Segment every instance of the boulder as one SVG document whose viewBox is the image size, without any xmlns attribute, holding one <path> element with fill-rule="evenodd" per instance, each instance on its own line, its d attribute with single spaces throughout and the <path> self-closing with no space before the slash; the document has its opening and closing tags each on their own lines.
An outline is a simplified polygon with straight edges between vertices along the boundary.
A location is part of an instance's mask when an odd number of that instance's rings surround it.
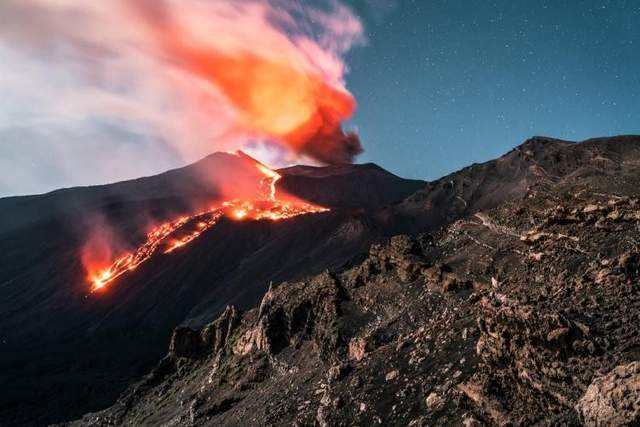
<svg viewBox="0 0 640 427">
<path fill-rule="evenodd" d="M 386 381 L 392 381 L 398 377 L 399 375 L 399 371 L 397 370 L 393 370 L 389 372 L 388 372 L 385 377 Z"/>
<path fill-rule="evenodd" d="M 603 376 L 594 379 L 584 395 L 579 401 L 575 407 L 586 426 L 628 426 L 640 424 L 640 362 L 634 362 L 629 364 L 618 366 L 614 370 Z"/>
<path fill-rule="evenodd" d="M 426 405 L 429 410 L 434 412 L 438 411 L 444 407 L 444 400 L 436 393 L 433 392 L 429 394 L 425 400 Z"/>
<path fill-rule="evenodd" d="M 349 343 L 348 348 L 348 355 L 351 360 L 360 361 L 365 357 L 367 348 L 367 341 L 363 338 L 352 338 Z"/>
</svg>

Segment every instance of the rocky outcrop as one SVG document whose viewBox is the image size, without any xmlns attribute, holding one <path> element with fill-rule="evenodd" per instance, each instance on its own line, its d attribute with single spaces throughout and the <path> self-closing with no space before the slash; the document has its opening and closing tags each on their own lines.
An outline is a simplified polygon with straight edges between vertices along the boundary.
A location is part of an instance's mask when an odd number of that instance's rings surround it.
<svg viewBox="0 0 640 427">
<path fill-rule="evenodd" d="M 437 263 L 436 265 L 422 271 L 425 280 L 428 285 L 434 286 L 446 292 L 456 292 L 465 290 L 469 290 L 473 288 L 473 284 L 470 280 L 466 279 L 455 273 L 449 265 L 441 263 Z"/>
<path fill-rule="evenodd" d="M 476 352 L 483 363 L 473 378 L 473 382 L 461 388 L 464 393 L 486 411 L 497 425 L 505 425 L 512 421 L 507 408 L 512 407 L 514 401 L 530 405 L 540 411 L 559 411 L 575 398 L 575 391 L 572 387 L 572 376 L 575 366 L 567 362 L 569 358 L 576 357 L 581 353 L 587 354 L 594 353 L 596 349 L 587 326 L 569 319 L 559 312 L 553 310 L 541 311 L 539 307 L 511 299 L 503 294 L 493 292 L 479 302 L 480 316 L 478 320 L 479 338 L 476 345 Z"/>
<path fill-rule="evenodd" d="M 634 362 L 629 364 L 619 366 L 609 373 L 594 380 L 576 406 L 576 410 L 580 415 L 586 426 L 630 426 L 640 424 L 640 362 Z"/>
<path fill-rule="evenodd" d="M 199 332 L 187 327 L 178 327 L 173 331 L 169 347 L 169 356 L 174 358 L 187 357 L 194 357 L 200 354 L 203 348 L 203 344 Z"/>
<path fill-rule="evenodd" d="M 206 350 L 215 354 L 223 349 L 240 321 L 240 316 L 234 306 L 227 306 L 222 315 L 217 319 L 203 328 L 200 334 L 203 345 Z"/>
<path fill-rule="evenodd" d="M 351 271 L 347 278 L 347 284 L 352 287 L 357 287 L 367 284 L 371 279 L 377 275 L 391 271 L 398 275 L 399 279 L 405 282 L 416 279 L 423 269 L 427 267 L 424 257 L 422 257 L 423 250 L 421 245 L 427 245 L 430 238 L 428 235 L 422 235 L 417 239 L 404 235 L 399 235 L 391 238 L 388 245 L 384 245 L 376 244 L 371 246 L 368 256 L 359 266 Z"/>
<path fill-rule="evenodd" d="M 169 356 L 175 358 L 185 357 L 192 358 L 206 354 L 215 354 L 222 350 L 238 323 L 239 317 L 237 310 L 232 306 L 227 306 L 225 310 L 219 318 L 204 327 L 200 332 L 188 327 L 179 327 L 174 330 L 171 339 L 169 347 Z"/>
<path fill-rule="evenodd" d="M 234 347 L 234 352 L 243 356 L 254 351 L 261 351 L 275 355 L 287 347 L 299 348 L 307 340 L 313 343 L 318 354 L 324 357 L 329 357 L 341 340 L 340 332 L 337 328 L 335 322 L 339 315 L 341 295 L 341 289 L 334 277 L 327 272 L 307 282 L 292 284 L 284 284 L 276 288 L 270 288 L 260 305 L 255 325 L 251 327 L 239 338 Z"/>
</svg>

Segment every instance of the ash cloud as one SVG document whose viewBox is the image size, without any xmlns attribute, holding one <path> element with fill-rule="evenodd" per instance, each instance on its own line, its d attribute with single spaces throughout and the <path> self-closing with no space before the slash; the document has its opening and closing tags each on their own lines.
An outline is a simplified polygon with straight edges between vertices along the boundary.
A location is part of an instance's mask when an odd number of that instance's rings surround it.
<svg viewBox="0 0 640 427">
<path fill-rule="evenodd" d="M 350 132 L 345 133 L 340 127 L 333 134 L 329 135 L 318 134 L 309 139 L 304 149 L 304 153 L 315 159 L 327 164 L 336 164 L 353 163 L 356 157 L 364 151 L 359 137 L 356 133 Z"/>
<path fill-rule="evenodd" d="M 355 101 L 346 89 L 344 54 L 353 46 L 364 41 L 362 23 L 345 5 L 331 0 L 314 9 L 302 9 L 298 1 L 178 0 L 117 0 L 106 2 L 80 2 L 73 0 L 10 0 L 0 3 L 0 91 L 6 100 L 0 107 L 0 161 L 8 172 L 0 177 L 0 190 L 5 194 L 44 191 L 59 186 L 113 181 L 158 172 L 164 168 L 195 160 L 214 151 L 241 149 L 251 140 L 272 140 L 288 153 L 288 157 L 323 163 L 351 162 L 362 149 L 356 136 L 343 132 L 341 123 L 353 113 Z M 29 168 L 48 170 L 24 179 L 11 179 Z M 15 129 L 38 129 L 28 138 L 17 138 Z M 139 143 L 130 137 L 126 144 L 116 140 L 120 134 L 141 135 Z M 95 123 L 109 123 L 111 131 L 106 133 Z"/>
</svg>

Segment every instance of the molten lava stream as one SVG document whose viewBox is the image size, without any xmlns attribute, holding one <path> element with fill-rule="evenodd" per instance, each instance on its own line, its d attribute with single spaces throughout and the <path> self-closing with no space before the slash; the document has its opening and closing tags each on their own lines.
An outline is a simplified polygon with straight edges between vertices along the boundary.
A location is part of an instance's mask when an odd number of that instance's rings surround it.
<svg viewBox="0 0 640 427">
<path fill-rule="evenodd" d="M 88 267 L 88 278 L 93 292 L 103 289 L 110 283 L 126 273 L 133 270 L 157 254 L 168 255 L 192 242 L 207 230 L 215 225 L 224 216 L 236 221 L 247 220 L 267 220 L 274 221 L 291 218 L 305 214 L 325 212 L 329 210 L 301 201 L 279 201 L 276 196 L 276 183 L 281 177 L 278 173 L 257 162 L 256 166 L 264 176 L 261 183 L 265 193 L 262 200 L 233 200 L 222 203 L 221 207 L 213 207 L 208 211 L 200 212 L 190 216 L 184 216 L 156 227 L 147 234 L 146 241 L 133 252 L 124 254 L 115 259 L 108 268 L 99 269 L 95 271 Z"/>
<path fill-rule="evenodd" d="M 146 241 L 132 253 L 126 253 L 117 258 L 109 267 L 89 274 L 89 279 L 92 285 L 92 292 L 101 289 L 125 273 L 134 270 L 141 264 L 146 261 L 159 251 L 169 253 L 181 246 L 185 245 L 206 230 L 214 225 L 222 215 L 220 209 L 213 209 L 209 212 L 199 213 L 190 217 L 186 216 L 181 217 L 176 220 L 160 225 L 147 234 Z M 184 230 L 197 221 L 197 224 L 194 230 L 188 232 Z M 174 237 L 169 240 L 170 236 L 178 234 L 179 230 L 182 237 Z"/>
</svg>

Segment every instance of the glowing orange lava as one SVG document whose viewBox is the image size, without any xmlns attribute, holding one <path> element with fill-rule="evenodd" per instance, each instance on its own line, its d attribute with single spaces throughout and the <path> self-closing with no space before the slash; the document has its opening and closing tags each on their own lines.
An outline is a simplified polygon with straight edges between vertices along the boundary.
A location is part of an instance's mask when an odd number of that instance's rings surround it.
<svg viewBox="0 0 640 427">
<path fill-rule="evenodd" d="M 306 214 L 324 212 L 329 210 L 298 200 L 278 200 L 276 196 L 276 183 L 281 177 L 278 173 L 261 164 L 256 163 L 257 167 L 264 176 L 261 185 L 266 191 L 262 200 L 235 200 L 227 201 L 206 211 L 196 213 L 190 216 L 183 216 L 173 221 L 162 224 L 154 228 L 147 234 L 145 242 L 134 251 L 123 254 L 116 258 L 108 267 L 95 269 L 90 265 L 84 265 L 88 272 L 88 278 L 92 292 L 102 290 L 109 284 L 126 273 L 135 269 L 141 264 L 158 254 L 169 254 L 189 244 L 207 230 L 214 226 L 223 216 L 237 221 L 256 220 L 265 220 L 276 221 Z"/>
</svg>

